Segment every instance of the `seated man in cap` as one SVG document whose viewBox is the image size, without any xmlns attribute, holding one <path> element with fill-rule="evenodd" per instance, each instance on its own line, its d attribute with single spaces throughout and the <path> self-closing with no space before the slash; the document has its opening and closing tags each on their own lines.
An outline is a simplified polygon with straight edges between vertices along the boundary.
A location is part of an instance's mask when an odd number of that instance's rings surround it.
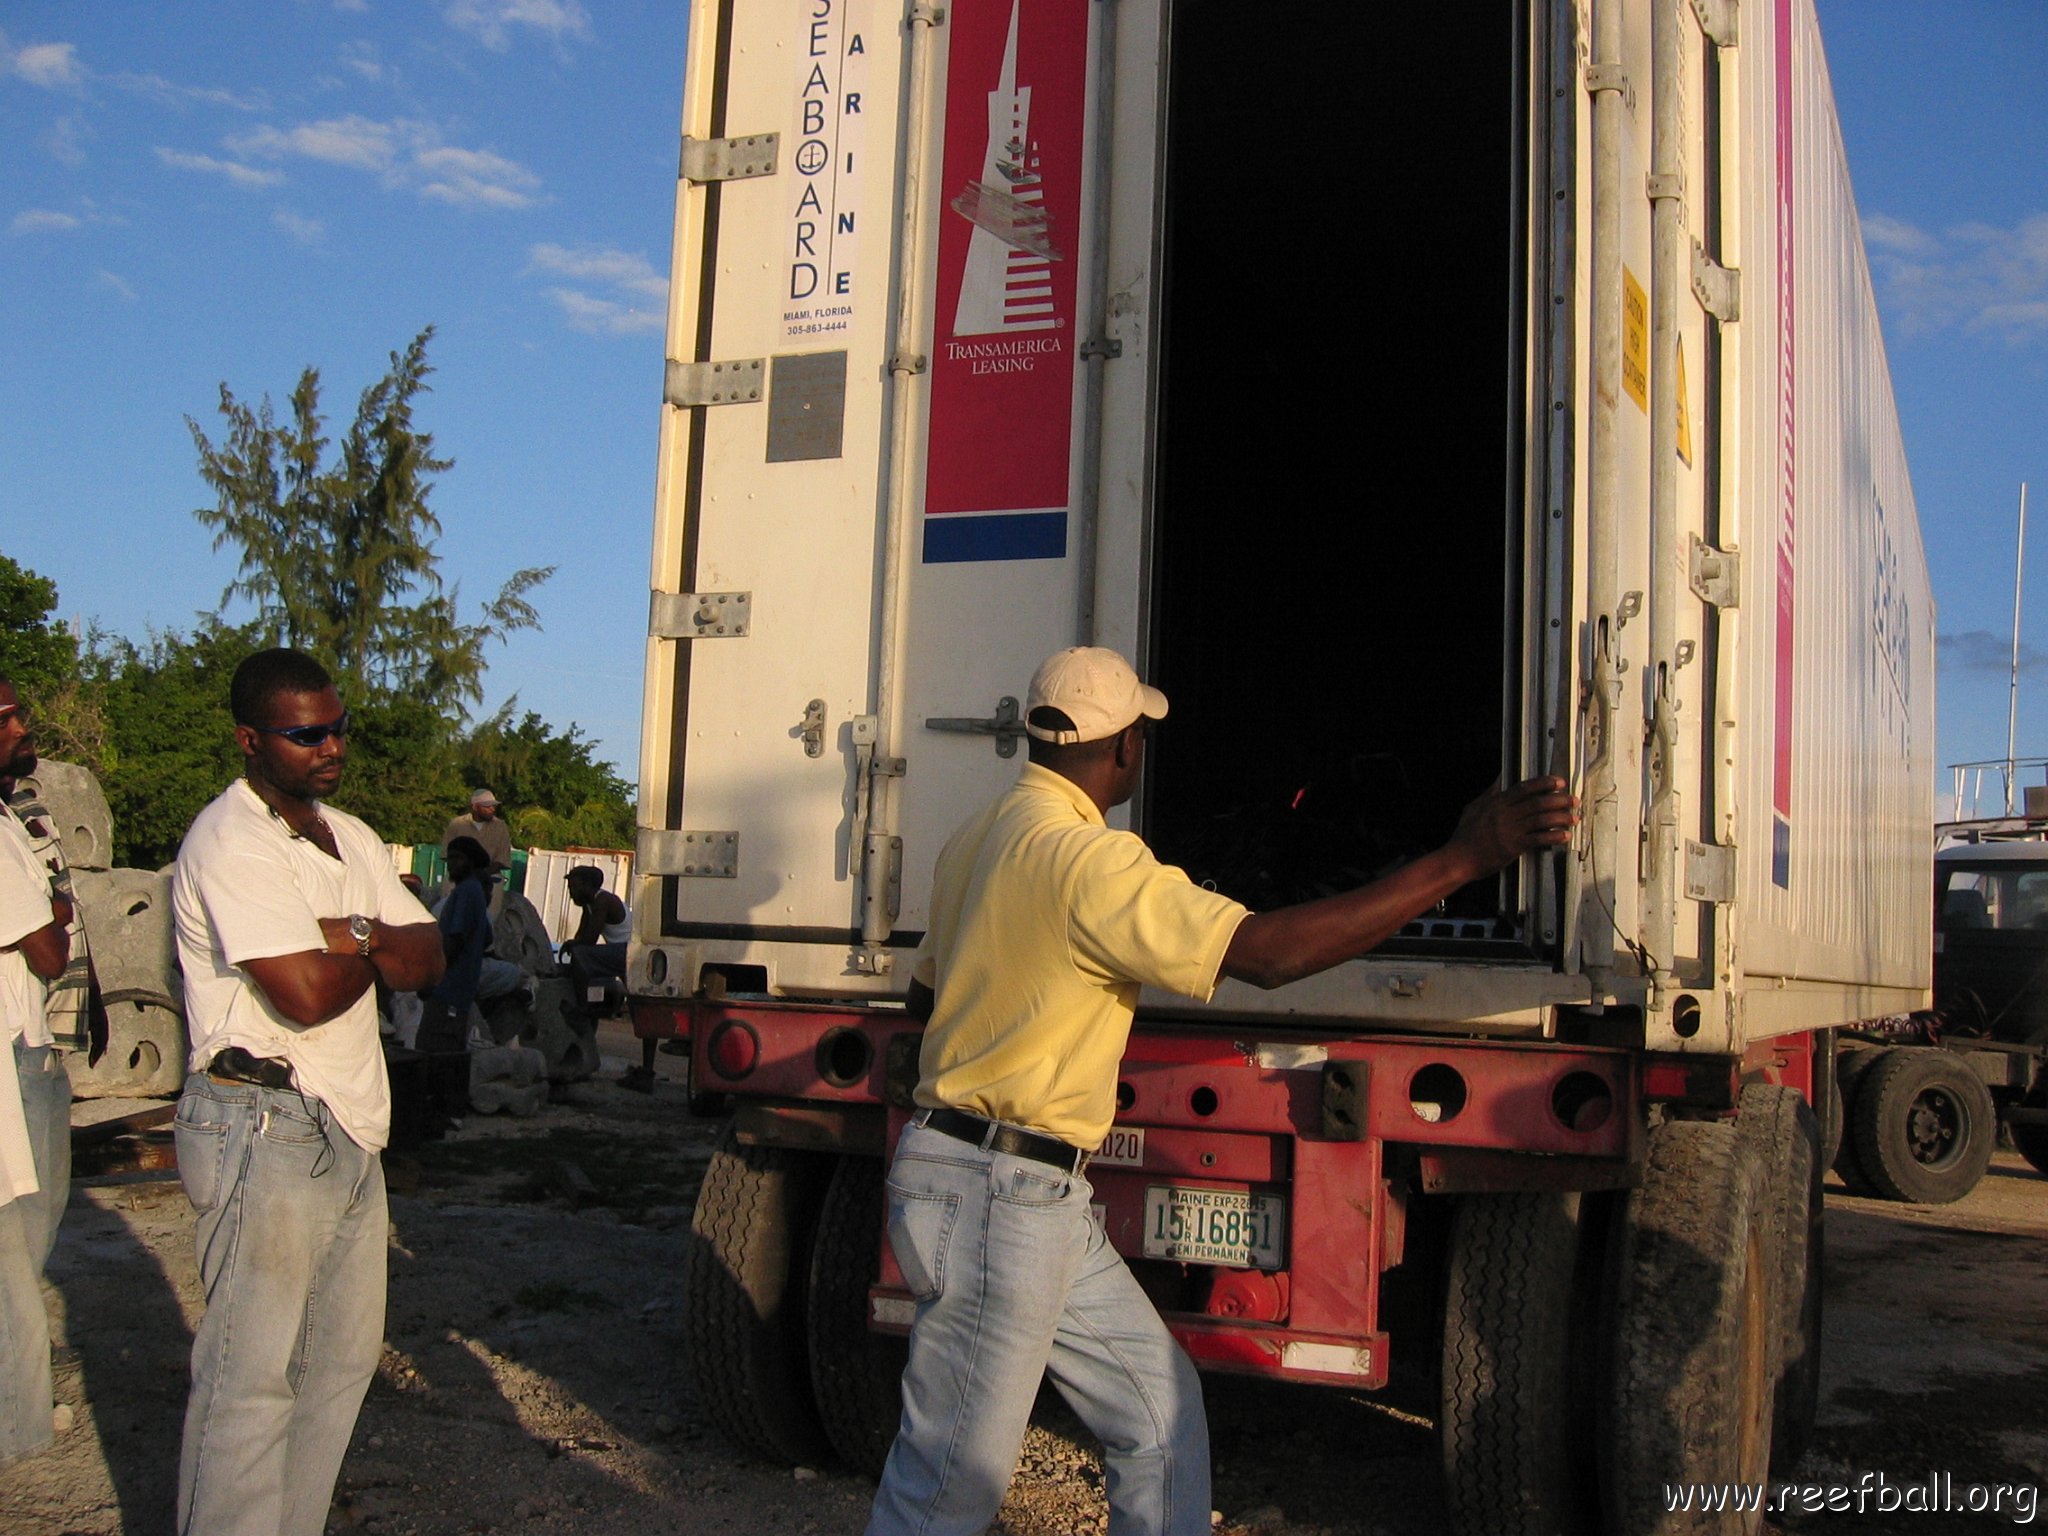
<svg viewBox="0 0 2048 1536">
<path fill-rule="evenodd" d="M 1112 650 L 1078 647 L 1051 656 L 1031 681 L 1026 716 L 1030 760 L 1011 789 L 955 832 L 938 856 L 925 941 L 914 965 L 906 1004 L 929 1025 L 922 1040 L 916 1114 L 900 1139 L 888 1181 L 888 1238 L 916 1303 L 900 1425 L 867 1526 L 869 1536 L 966 1536 L 986 1528 L 1002 1501 L 1040 1382 L 1047 1374 L 1102 1442 L 1113 1536 L 1204 1536 L 1211 1530 L 1208 1440 L 1197 1374 L 1092 1215 L 1084 1164 L 1112 1124 L 1117 1073 L 1142 985 L 1207 1000 L 1224 975 L 1271 989 L 1364 954 L 1443 897 L 1523 856 L 1568 844 L 1577 806 L 1560 779 L 1538 778 L 1473 802 L 1447 845 L 1358 890 L 1258 915 L 1159 863 L 1136 834 L 1108 828 L 1103 817 L 1135 791 L 1151 723 L 1167 715 L 1167 700 Z"/>
</svg>

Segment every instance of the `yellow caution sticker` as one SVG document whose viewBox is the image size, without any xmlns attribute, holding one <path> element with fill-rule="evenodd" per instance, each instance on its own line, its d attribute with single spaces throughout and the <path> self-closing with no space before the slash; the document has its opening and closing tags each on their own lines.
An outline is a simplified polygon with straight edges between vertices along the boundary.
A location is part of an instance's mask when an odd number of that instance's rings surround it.
<svg viewBox="0 0 2048 1536">
<path fill-rule="evenodd" d="M 1677 455 L 1688 468 L 1694 464 L 1689 424 L 1689 394 L 1682 334 L 1676 340 L 1676 361 Z"/>
<path fill-rule="evenodd" d="M 1633 274 L 1623 266 L 1623 296 L 1621 369 L 1623 388 L 1646 414 L 1648 410 L 1648 381 L 1649 323 L 1647 295 Z"/>
</svg>

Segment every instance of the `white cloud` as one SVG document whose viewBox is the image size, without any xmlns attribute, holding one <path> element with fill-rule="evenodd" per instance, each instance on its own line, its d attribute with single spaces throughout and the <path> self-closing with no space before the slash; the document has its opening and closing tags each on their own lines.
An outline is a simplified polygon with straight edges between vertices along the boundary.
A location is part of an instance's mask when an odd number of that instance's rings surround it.
<svg viewBox="0 0 2048 1536">
<path fill-rule="evenodd" d="M 319 220 L 299 215 L 287 209 L 279 208 L 272 213 L 272 223 L 299 243 L 310 246 L 319 244 L 324 235 L 324 224 Z"/>
<path fill-rule="evenodd" d="M 490 151 L 446 144 L 437 125 L 415 119 L 374 120 L 352 115 L 280 129 L 268 125 L 226 140 L 228 149 L 247 158 L 278 160 L 296 157 L 377 174 L 388 187 L 412 190 L 425 199 L 471 209 L 518 209 L 536 203 L 542 180 L 521 164 Z"/>
<path fill-rule="evenodd" d="M 183 85 L 159 75 L 124 72 L 93 77 L 119 89 L 181 110 L 194 104 L 223 107 L 245 112 L 262 111 L 269 103 L 268 95 L 260 89 L 240 92 L 218 87 L 199 87 Z"/>
<path fill-rule="evenodd" d="M 82 222 L 77 216 L 58 211 L 43 209 L 29 209 L 17 214 L 10 223 L 10 233 L 17 234 L 64 232 L 79 228 Z"/>
<path fill-rule="evenodd" d="M 95 273 L 98 280 L 110 288 L 122 298 L 130 303 L 137 302 L 138 296 L 134 289 L 124 280 L 115 274 L 104 269 L 100 269 Z"/>
<path fill-rule="evenodd" d="M 38 142 L 54 159 L 68 166 L 75 166 L 85 162 L 84 140 L 90 137 L 90 130 L 80 118 L 67 115 L 58 118 L 40 137 Z"/>
<path fill-rule="evenodd" d="M 159 146 L 154 151 L 161 163 L 174 168 L 221 176 L 235 185 L 251 189 L 278 184 L 285 179 L 282 172 L 262 169 L 202 154 L 189 153 Z"/>
<path fill-rule="evenodd" d="M 488 152 L 446 147 L 418 150 L 413 164 L 427 179 L 420 187 L 421 196 L 463 208 L 519 208 L 531 205 L 541 180 L 517 163 Z"/>
<path fill-rule="evenodd" d="M 590 35 L 590 18 L 579 0 L 452 0 L 443 11 L 446 21 L 455 28 L 473 33 L 489 49 L 504 52 L 512 45 L 511 29 L 522 26 L 545 34 L 559 46 L 570 38 L 587 39 Z"/>
<path fill-rule="evenodd" d="M 399 134 L 413 126 L 402 120 L 384 123 L 352 115 L 279 130 L 267 125 L 225 141 L 228 148 L 244 156 L 273 159 L 298 156 L 326 163 L 376 172 L 389 172 L 397 161 Z"/>
<path fill-rule="evenodd" d="M 364 79 L 373 82 L 381 80 L 386 72 L 375 42 L 358 40 L 344 44 L 340 51 L 340 61 L 342 65 Z"/>
<path fill-rule="evenodd" d="M 75 45 L 70 43 L 39 43 L 25 46 L 13 52 L 6 60 L 11 72 L 31 84 L 48 89 L 75 89 L 83 83 L 86 73 L 77 58 Z"/>
<path fill-rule="evenodd" d="M 669 281 L 642 256 L 608 247 L 569 247 L 548 243 L 531 247 L 527 272 L 567 278 L 580 287 L 553 286 L 545 290 L 562 310 L 572 328 L 595 334 L 622 335 L 660 329 L 665 325 Z"/>
<path fill-rule="evenodd" d="M 1949 330 L 1992 335 L 2013 346 L 2048 338 L 2048 213 L 2036 213 L 2008 228 L 1975 221 L 1935 233 L 1880 214 L 1863 221 L 1873 272 L 1886 313 L 1909 335 Z"/>
</svg>

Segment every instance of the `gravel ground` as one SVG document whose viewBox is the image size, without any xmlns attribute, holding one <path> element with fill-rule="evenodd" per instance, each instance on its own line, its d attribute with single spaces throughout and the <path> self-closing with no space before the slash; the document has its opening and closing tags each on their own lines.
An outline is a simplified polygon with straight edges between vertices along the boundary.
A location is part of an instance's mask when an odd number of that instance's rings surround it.
<svg viewBox="0 0 2048 1536">
<path fill-rule="evenodd" d="M 692 1197 L 718 1127 L 692 1117 L 672 1076 L 649 1097 L 593 1080 L 533 1120 L 477 1119 L 414 1163 L 394 1159 L 388 1346 L 342 1475 L 330 1529 L 388 1536 L 606 1536 L 730 1532 L 855 1536 L 863 1527 L 870 1485 L 833 1468 L 776 1468 L 736 1456 L 705 1421 L 680 1375 L 680 1264 Z M 1983 1186 L 1960 1206 L 1912 1209 L 1830 1193 L 1827 1366 L 1821 1430 L 1801 1480 L 1848 1483 L 1871 1471 L 1899 1484 L 1938 1470 L 1965 1481 L 2048 1484 L 2047 1182 L 2004 1153 Z M 53 1318 L 81 1362 L 58 1386 L 76 1421 L 50 1453 L 0 1475 L 0 1530 L 11 1536 L 156 1535 L 168 1531 L 190 1336 L 198 1308 L 188 1209 L 174 1179 L 144 1173 L 78 1187 L 51 1268 Z M 1211 1378 L 1208 1389 L 1223 1530 L 1231 1536 L 1432 1536 L 1444 1527 L 1428 1420 L 1357 1395 Z M 998 1530 L 1001 1536 L 1064 1536 L 1104 1529 L 1099 1467 L 1078 1428 L 1054 1411 L 1032 1432 Z M 1998 1519 L 1866 1513 L 1789 1516 L 1774 1530 L 1927 1533 L 2001 1528 Z M 612 1037 L 609 1076 L 624 1066 L 631 1042 Z"/>
</svg>

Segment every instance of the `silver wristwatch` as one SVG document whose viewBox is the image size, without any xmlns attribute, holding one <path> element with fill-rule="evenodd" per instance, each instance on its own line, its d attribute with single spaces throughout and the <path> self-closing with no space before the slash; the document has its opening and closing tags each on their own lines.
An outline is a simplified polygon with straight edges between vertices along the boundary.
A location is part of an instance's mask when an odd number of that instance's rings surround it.
<svg viewBox="0 0 2048 1536">
<path fill-rule="evenodd" d="M 348 922 L 349 933 L 356 943 L 358 955 L 366 959 L 370 956 L 374 927 L 372 920 L 365 915 L 357 914 L 349 917 Z"/>
</svg>

